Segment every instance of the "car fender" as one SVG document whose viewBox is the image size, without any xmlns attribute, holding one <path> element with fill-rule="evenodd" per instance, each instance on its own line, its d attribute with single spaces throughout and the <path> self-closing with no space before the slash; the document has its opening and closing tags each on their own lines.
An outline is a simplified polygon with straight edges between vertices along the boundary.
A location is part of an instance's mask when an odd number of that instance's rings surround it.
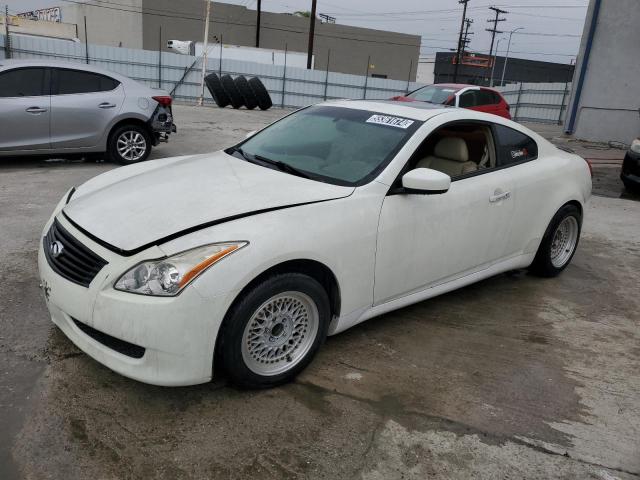
<svg viewBox="0 0 640 480">
<path fill-rule="evenodd" d="M 209 243 L 247 240 L 249 244 L 208 269 L 189 288 L 197 288 L 201 295 L 213 297 L 225 295 L 234 297 L 254 279 L 266 271 L 282 263 L 294 260 L 310 260 L 318 262 L 327 267 L 335 276 L 341 296 L 341 316 L 372 305 L 375 255 L 379 214 L 387 187 L 376 182 L 357 188 L 351 196 L 339 199 L 326 201 L 259 214 L 221 224 L 201 230 L 164 244 L 160 247 L 169 255 Z"/>
</svg>

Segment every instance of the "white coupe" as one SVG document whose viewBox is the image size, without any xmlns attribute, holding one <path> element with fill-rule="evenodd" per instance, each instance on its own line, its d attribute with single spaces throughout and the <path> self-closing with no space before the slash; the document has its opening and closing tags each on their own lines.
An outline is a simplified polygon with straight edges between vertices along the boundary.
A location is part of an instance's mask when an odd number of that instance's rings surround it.
<svg viewBox="0 0 640 480">
<path fill-rule="evenodd" d="M 308 107 L 291 114 L 225 151 L 138 164 L 109 171 L 66 193 L 46 225 L 39 254 L 41 282 L 52 319 L 77 346 L 99 362 L 128 377 L 152 384 L 174 386 L 207 382 L 220 367 L 238 387 L 268 387 L 290 380 L 309 364 L 328 334 L 333 335 L 368 319 L 511 269 L 527 268 L 543 277 L 557 275 L 569 264 L 578 244 L 585 203 L 591 192 L 590 168 L 583 158 L 561 150 L 527 128 L 498 116 L 441 106 L 383 101 L 335 101 Z"/>
</svg>

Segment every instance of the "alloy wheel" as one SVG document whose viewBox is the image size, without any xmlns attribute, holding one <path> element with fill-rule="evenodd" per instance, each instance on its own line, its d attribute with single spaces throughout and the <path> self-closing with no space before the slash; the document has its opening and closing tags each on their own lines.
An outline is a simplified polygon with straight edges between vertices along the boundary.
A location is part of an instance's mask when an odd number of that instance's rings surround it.
<svg viewBox="0 0 640 480">
<path fill-rule="evenodd" d="M 133 130 L 129 130 L 120 134 L 117 139 L 116 147 L 120 156 L 125 160 L 129 162 L 134 162 L 140 160 L 144 156 L 147 149 L 147 143 L 144 137 L 140 132 Z"/>
<path fill-rule="evenodd" d="M 317 335 L 319 326 L 319 316 L 318 309 L 314 301 L 307 295 L 301 292 L 289 291 L 275 295 L 263 303 L 254 313 L 247 323 L 243 332 L 241 352 L 244 362 L 250 370 L 259 375 L 270 376 L 281 374 L 291 369 L 303 359 L 311 348 Z"/>
<path fill-rule="evenodd" d="M 572 216 L 568 216 L 561 221 L 553 235 L 551 246 L 550 258 L 553 266 L 557 268 L 562 268 L 570 259 L 573 254 L 577 244 L 579 232 L 579 227 L 577 219 Z"/>
</svg>

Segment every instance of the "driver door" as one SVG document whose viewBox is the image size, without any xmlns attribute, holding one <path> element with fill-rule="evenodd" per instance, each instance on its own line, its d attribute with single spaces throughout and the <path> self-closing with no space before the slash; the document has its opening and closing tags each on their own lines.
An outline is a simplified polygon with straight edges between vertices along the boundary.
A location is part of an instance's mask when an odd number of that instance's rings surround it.
<svg viewBox="0 0 640 480">
<path fill-rule="evenodd" d="M 379 224 L 375 271 L 374 306 L 483 270 L 504 257 L 514 205 L 511 193 L 512 181 L 509 172 L 504 169 L 487 168 L 481 171 L 452 178 L 451 188 L 446 193 L 431 195 L 399 193 L 386 195 L 382 206 Z"/>
</svg>

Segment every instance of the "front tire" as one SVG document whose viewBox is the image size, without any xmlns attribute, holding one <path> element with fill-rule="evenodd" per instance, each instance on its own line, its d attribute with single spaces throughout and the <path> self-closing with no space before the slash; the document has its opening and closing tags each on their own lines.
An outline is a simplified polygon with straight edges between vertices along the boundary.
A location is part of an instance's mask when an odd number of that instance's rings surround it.
<svg viewBox="0 0 640 480">
<path fill-rule="evenodd" d="M 574 204 L 565 204 L 553 217 L 544 235 L 534 260 L 529 269 L 532 273 L 544 277 L 554 277 L 558 275 L 569 265 L 578 246 L 581 231 L 582 217 L 580 210 Z"/>
<path fill-rule="evenodd" d="M 295 272 L 270 277 L 250 290 L 230 309 L 222 325 L 217 355 L 231 382 L 237 386 L 245 388 L 267 388 L 291 381 L 309 364 L 326 338 L 330 317 L 330 305 L 328 296 L 321 283 L 306 275 Z"/>
<path fill-rule="evenodd" d="M 151 153 L 152 145 L 151 137 L 145 128 L 134 124 L 125 124 L 115 129 L 110 135 L 107 146 L 107 155 L 111 161 L 124 165 L 128 165 L 146 160 Z"/>
</svg>

